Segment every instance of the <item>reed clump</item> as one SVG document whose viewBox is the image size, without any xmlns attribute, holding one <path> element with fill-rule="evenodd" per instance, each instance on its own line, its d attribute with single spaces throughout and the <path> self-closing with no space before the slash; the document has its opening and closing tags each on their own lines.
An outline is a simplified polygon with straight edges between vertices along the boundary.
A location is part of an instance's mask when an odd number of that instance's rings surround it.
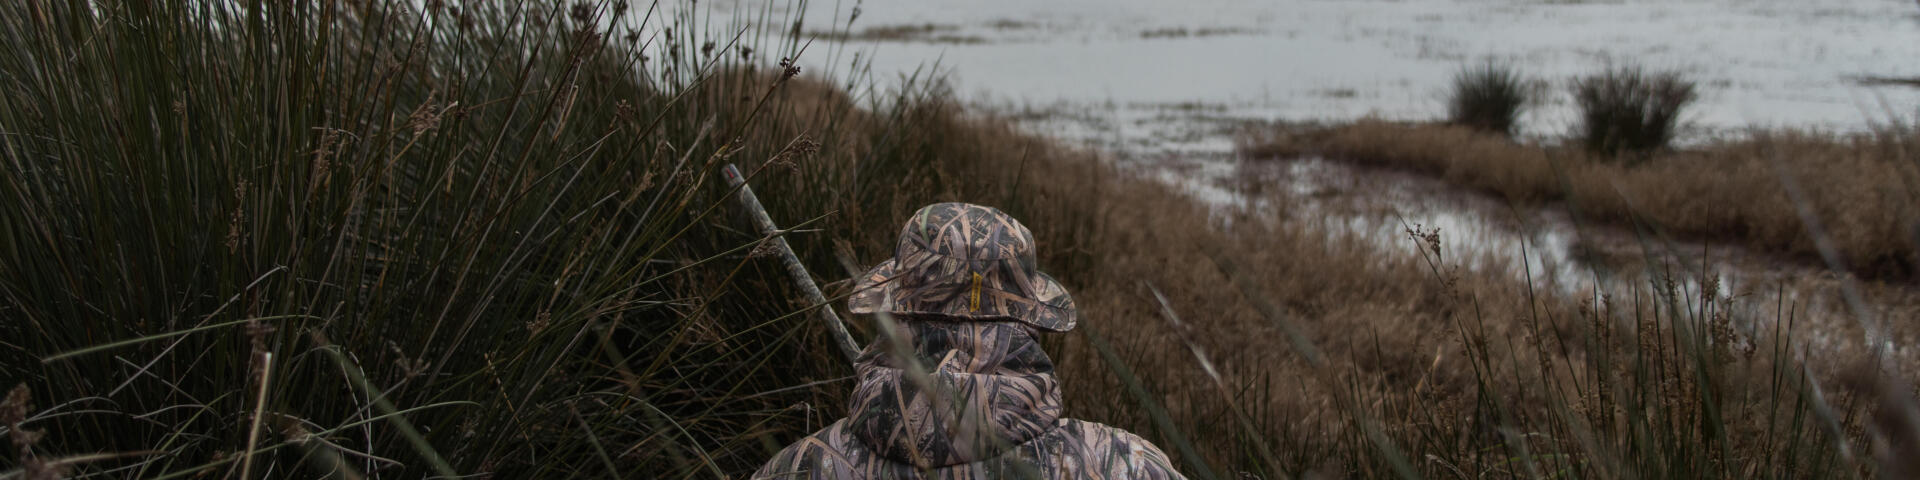
<svg viewBox="0 0 1920 480">
<path fill-rule="evenodd" d="M 1610 158 L 1624 155 L 1642 156 L 1667 147 L 1680 127 L 1680 117 L 1687 105 L 1697 98 L 1696 84 L 1677 71 L 1649 71 L 1637 66 L 1610 66 L 1603 72 L 1578 78 L 1572 84 L 1573 98 L 1580 112 L 1577 134 L 1588 151 Z"/>
<path fill-rule="evenodd" d="M 1533 96 L 1532 87 L 1526 77 L 1513 65 L 1492 60 L 1462 67 L 1454 73 L 1447 99 L 1448 119 L 1452 123 L 1504 136 L 1510 136 Z"/>
</svg>

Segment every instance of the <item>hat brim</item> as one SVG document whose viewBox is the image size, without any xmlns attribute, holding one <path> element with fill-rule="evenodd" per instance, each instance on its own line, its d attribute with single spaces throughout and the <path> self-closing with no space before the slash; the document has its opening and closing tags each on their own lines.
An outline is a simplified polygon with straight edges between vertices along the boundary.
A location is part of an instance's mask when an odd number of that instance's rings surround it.
<svg viewBox="0 0 1920 480">
<path fill-rule="evenodd" d="M 1032 307 L 1010 314 L 974 314 L 931 305 L 923 305 L 908 297 L 895 281 L 900 278 L 897 259 L 890 259 L 866 271 L 855 283 L 854 291 L 847 301 L 848 311 L 857 314 L 886 313 L 900 315 L 933 315 L 983 321 L 1011 320 L 1051 332 L 1067 332 L 1077 325 L 1077 311 L 1071 297 L 1063 285 L 1046 273 L 1036 272 L 1031 279 L 1033 295 L 1022 296 L 1015 301 Z"/>
</svg>

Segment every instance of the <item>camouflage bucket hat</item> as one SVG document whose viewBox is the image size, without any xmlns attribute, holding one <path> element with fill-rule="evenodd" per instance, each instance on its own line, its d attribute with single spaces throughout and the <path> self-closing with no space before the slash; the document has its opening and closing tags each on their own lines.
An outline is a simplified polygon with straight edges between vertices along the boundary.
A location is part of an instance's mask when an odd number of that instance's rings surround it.
<svg viewBox="0 0 1920 480">
<path fill-rule="evenodd" d="M 871 269 L 856 282 L 855 292 L 847 302 L 852 313 L 931 314 L 965 319 L 1018 321 L 1046 331 L 1061 332 L 1074 328 L 1077 314 L 1070 296 L 1058 282 L 1036 269 L 1035 245 L 1030 231 L 1016 220 L 995 208 L 962 203 L 940 203 L 921 208 L 902 229 L 893 258 Z"/>
</svg>

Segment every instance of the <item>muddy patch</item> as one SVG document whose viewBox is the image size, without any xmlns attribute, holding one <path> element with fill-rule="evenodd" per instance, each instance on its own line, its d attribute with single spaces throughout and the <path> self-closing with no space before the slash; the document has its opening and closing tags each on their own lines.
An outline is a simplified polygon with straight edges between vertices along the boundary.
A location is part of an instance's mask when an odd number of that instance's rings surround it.
<svg viewBox="0 0 1920 480">
<path fill-rule="evenodd" d="M 1202 27 L 1190 29 L 1186 27 L 1167 27 L 1145 30 L 1139 33 L 1141 39 L 1164 39 L 1237 35 L 1255 35 L 1261 33 L 1256 30 L 1246 28 L 1230 27 Z"/>
<path fill-rule="evenodd" d="M 989 40 L 982 36 L 961 34 L 959 26 L 940 24 L 927 23 L 914 25 L 889 25 L 868 27 L 857 31 L 810 31 L 807 35 L 818 40 L 838 42 L 910 42 L 934 44 L 965 45 L 985 43 Z"/>
<path fill-rule="evenodd" d="M 1856 76 L 1854 81 L 1863 86 L 1898 86 L 1905 87 L 1920 88 L 1920 77 L 1897 77 L 1875 76 Z"/>
</svg>

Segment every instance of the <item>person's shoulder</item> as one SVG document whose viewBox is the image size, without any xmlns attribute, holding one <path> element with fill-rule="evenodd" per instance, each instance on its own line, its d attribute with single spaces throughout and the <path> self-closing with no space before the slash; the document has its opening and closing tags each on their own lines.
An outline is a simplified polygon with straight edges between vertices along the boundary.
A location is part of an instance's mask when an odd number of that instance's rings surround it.
<svg viewBox="0 0 1920 480">
<path fill-rule="evenodd" d="M 1095 422 L 1071 419 L 1062 419 L 1060 429 L 1078 439 L 1083 444 L 1093 447 L 1106 446 L 1142 448 L 1159 454 L 1159 449 L 1143 438 L 1126 430 L 1119 428 Z"/>
<path fill-rule="evenodd" d="M 1184 479 L 1164 452 L 1147 440 L 1126 430 L 1099 423 L 1079 420 L 1062 419 L 1061 430 L 1073 438 L 1084 453 L 1107 455 L 1112 462 L 1102 462 L 1119 468 L 1122 472 L 1112 478 L 1167 479 Z"/>
<path fill-rule="evenodd" d="M 853 440 L 844 426 L 845 421 L 841 420 L 787 446 L 777 453 L 752 475 L 751 479 L 779 479 L 784 480 L 846 478 L 844 470 L 855 468 L 847 460 L 852 456 L 848 450 L 857 446 L 858 442 Z"/>
</svg>

